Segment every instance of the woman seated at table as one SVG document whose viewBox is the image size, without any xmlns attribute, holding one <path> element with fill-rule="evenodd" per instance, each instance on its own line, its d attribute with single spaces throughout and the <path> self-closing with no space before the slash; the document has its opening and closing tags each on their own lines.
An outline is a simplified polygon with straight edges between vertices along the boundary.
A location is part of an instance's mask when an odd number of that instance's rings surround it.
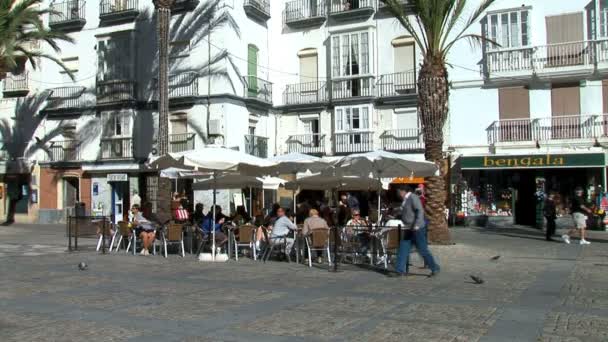
<svg viewBox="0 0 608 342">
<path fill-rule="evenodd" d="M 370 238 L 368 230 L 368 222 L 363 218 L 361 216 L 360 210 L 354 209 L 352 212 L 352 217 L 346 224 L 346 234 L 348 238 L 353 240 L 359 243 L 359 252 L 363 254 L 368 254 L 369 247 L 370 243 Z"/>
<path fill-rule="evenodd" d="M 153 243 L 155 239 L 155 228 L 153 224 L 149 220 L 144 217 L 138 204 L 133 205 L 131 210 L 133 217 L 132 223 L 135 228 L 135 234 L 139 236 L 142 241 L 143 245 L 140 255 L 149 255 L 149 248 Z"/>
<path fill-rule="evenodd" d="M 246 224 L 251 222 L 251 218 L 249 214 L 247 212 L 244 206 L 240 205 L 241 206 L 237 206 L 235 215 L 232 219 L 233 223 L 237 225 L 241 225 Z"/>
<path fill-rule="evenodd" d="M 319 217 L 319 212 L 315 209 L 309 209 L 309 217 L 305 219 L 303 224 L 302 231 L 302 235 L 306 236 L 313 233 L 311 232 L 316 229 L 330 229 L 325 219 Z"/>
</svg>

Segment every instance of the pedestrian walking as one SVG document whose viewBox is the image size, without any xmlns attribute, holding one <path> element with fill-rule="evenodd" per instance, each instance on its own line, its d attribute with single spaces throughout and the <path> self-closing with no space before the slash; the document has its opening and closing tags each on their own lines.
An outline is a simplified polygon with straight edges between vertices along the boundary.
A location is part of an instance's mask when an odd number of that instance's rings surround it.
<svg viewBox="0 0 608 342">
<path fill-rule="evenodd" d="M 410 231 L 405 236 L 400 243 L 396 268 L 396 276 L 402 276 L 408 274 L 409 257 L 411 246 L 415 245 L 419 253 L 422 257 L 425 263 L 431 270 L 431 277 L 435 276 L 439 273 L 440 269 L 429 249 L 426 234 L 427 229 L 424 214 L 424 210 L 418 196 L 412 192 L 411 187 L 407 186 L 399 190 L 399 194 L 403 201 L 401 207 L 401 219 L 405 226 Z"/>
<path fill-rule="evenodd" d="M 552 237 L 556 231 L 556 213 L 555 194 L 550 192 L 545 201 L 544 206 L 544 214 L 546 221 L 546 241 L 553 241 Z"/>
<path fill-rule="evenodd" d="M 584 190 L 580 187 L 575 188 L 575 196 L 572 203 L 572 215 L 574 222 L 575 227 L 569 230 L 567 234 L 562 235 L 562 239 L 563 239 L 565 243 L 570 244 L 571 242 L 570 238 L 572 234 L 577 232 L 580 236 L 580 245 L 587 245 L 591 243 L 585 239 L 585 233 L 587 222 L 588 217 L 586 216 L 592 214 L 592 212 L 586 204 L 584 197 Z"/>
</svg>

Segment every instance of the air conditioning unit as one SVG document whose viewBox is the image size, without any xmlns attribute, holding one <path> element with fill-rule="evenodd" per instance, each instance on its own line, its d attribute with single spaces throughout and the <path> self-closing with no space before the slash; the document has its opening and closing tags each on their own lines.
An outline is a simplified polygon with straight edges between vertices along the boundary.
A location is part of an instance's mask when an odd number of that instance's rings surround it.
<svg viewBox="0 0 608 342">
<path fill-rule="evenodd" d="M 222 135 L 222 128 L 221 121 L 216 119 L 214 120 L 210 120 L 209 123 L 209 130 L 208 134 L 211 136 L 216 135 Z"/>
</svg>

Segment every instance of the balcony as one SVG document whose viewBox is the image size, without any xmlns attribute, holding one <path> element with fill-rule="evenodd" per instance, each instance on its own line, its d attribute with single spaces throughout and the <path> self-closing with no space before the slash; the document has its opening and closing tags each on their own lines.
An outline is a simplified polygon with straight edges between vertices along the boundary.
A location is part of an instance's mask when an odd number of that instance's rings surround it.
<svg viewBox="0 0 608 342">
<path fill-rule="evenodd" d="M 258 157 L 263 158 L 267 158 L 268 154 L 268 138 L 254 135 L 245 135 L 245 153 Z"/>
<path fill-rule="evenodd" d="M 27 95 L 29 92 L 29 80 L 27 71 L 20 74 L 7 73 L 6 77 L 3 81 L 3 91 L 4 97 L 21 97 Z"/>
<path fill-rule="evenodd" d="M 560 116 L 541 118 L 515 119 L 494 121 L 487 129 L 487 133 L 488 143 L 492 145 L 499 143 L 534 142 L 545 142 L 555 140 L 586 140 L 591 141 L 608 136 L 608 114 L 602 115 L 582 115 Z"/>
<path fill-rule="evenodd" d="M 47 104 L 44 111 L 56 112 L 59 114 L 80 114 L 85 106 L 85 100 L 83 95 L 85 90 L 84 87 L 73 86 L 71 87 L 67 87 L 55 88 L 50 91 L 49 97 L 47 99 Z"/>
<path fill-rule="evenodd" d="M 329 17 L 337 21 L 345 21 L 365 19 L 369 18 L 374 12 L 374 4 L 375 0 L 331 0 Z"/>
<path fill-rule="evenodd" d="M 416 71 L 410 71 L 408 72 L 402 72 L 390 74 L 384 74 L 380 76 L 376 84 L 378 96 L 383 103 L 390 103 L 395 104 L 409 98 L 410 102 L 415 102 L 417 94 L 416 78 L 417 76 Z"/>
<path fill-rule="evenodd" d="M 63 2 L 53 3 L 49 6 L 51 11 L 49 21 L 49 26 L 52 28 L 67 31 L 73 31 L 82 29 L 86 23 L 85 9 L 86 5 L 85 0 L 70 0 Z"/>
<path fill-rule="evenodd" d="M 132 138 L 128 137 L 106 137 L 101 139 L 101 158 L 104 160 L 112 160 L 129 159 L 133 159 L 133 149 Z"/>
<path fill-rule="evenodd" d="M 321 155 L 325 154 L 325 134 L 314 133 L 308 134 L 290 135 L 287 140 L 288 153 L 299 153 L 315 155 Z"/>
<path fill-rule="evenodd" d="M 491 80 L 511 79 L 515 77 L 525 79 L 535 75 L 542 79 L 549 79 L 553 78 L 591 75 L 599 69 L 606 71 L 608 67 L 608 40 L 598 40 L 596 41 L 584 41 L 537 46 L 533 46 L 511 49 L 502 49 L 486 51 L 485 55 L 484 64 L 486 79 Z"/>
<path fill-rule="evenodd" d="M 195 133 L 185 133 L 183 134 L 170 134 L 169 137 L 170 152 L 173 153 L 186 152 L 184 151 L 194 150 L 195 144 Z"/>
<path fill-rule="evenodd" d="M 100 3 L 100 13 L 99 17 L 102 24 L 108 24 L 126 22 L 132 21 L 136 19 L 139 13 L 138 0 L 102 0 Z"/>
<path fill-rule="evenodd" d="M 389 10 L 389 6 L 388 6 L 381 1 L 379 1 L 378 4 L 379 4 L 378 8 L 379 12 L 381 10 Z M 409 0 L 400 0 L 398 1 L 403 7 L 407 7 L 412 6 Z"/>
<path fill-rule="evenodd" d="M 201 2 L 198 0 L 176 0 L 171 10 L 172 15 L 173 14 L 178 14 L 194 10 L 199 4 Z"/>
<path fill-rule="evenodd" d="M 244 0 L 244 4 L 243 6 L 245 11 L 247 15 L 252 17 L 258 20 L 265 22 L 271 18 L 270 9 L 270 0 Z"/>
<path fill-rule="evenodd" d="M 168 96 L 170 101 L 170 105 L 189 104 L 193 104 L 198 96 L 199 94 L 198 85 L 198 74 L 194 72 L 186 72 L 178 74 L 169 75 L 168 84 Z M 158 102 L 158 82 L 155 78 L 155 87 L 154 100 Z"/>
<path fill-rule="evenodd" d="M 102 81 L 98 80 L 96 88 L 97 100 L 97 105 L 109 105 L 125 103 L 125 102 L 132 103 L 136 101 L 135 82 L 128 80 L 120 80 Z"/>
<path fill-rule="evenodd" d="M 332 80 L 332 100 L 345 100 L 364 97 L 374 97 L 375 95 L 374 89 L 373 76 L 361 76 L 357 77 L 351 77 Z"/>
<path fill-rule="evenodd" d="M 334 146 L 336 154 L 355 153 L 369 152 L 373 150 L 373 132 L 359 131 L 351 131 L 353 132 L 334 133 Z"/>
<path fill-rule="evenodd" d="M 249 99 L 254 99 L 263 103 L 268 104 L 272 104 L 272 83 L 268 81 L 262 79 L 255 76 L 243 76 L 244 88 L 245 97 Z"/>
<path fill-rule="evenodd" d="M 419 152 L 424 150 L 424 146 L 423 137 L 421 129 L 415 128 L 413 129 L 397 129 L 387 130 L 382 133 L 380 137 L 382 148 L 387 151 L 400 152 Z"/>
<path fill-rule="evenodd" d="M 324 0 L 295 0 L 286 2 L 283 14 L 283 21 L 285 25 L 295 28 L 300 28 L 304 27 L 317 26 L 321 25 L 326 19 L 326 4 Z"/>
<path fill-rule="evenodd" d="M 326 82 L 310 82 L 287 85 L 283 94 L 284 104 L 287 105 L 303 105 L 324 103 L 328 101 L 328 94 L 326 84 Z"/>
<path fill-rule="evenodd" d="M 49 153 L 48 157 L 50 158 L 49 162 L 54 163 L 59 163 L 76 162 L 81 160 L 80 149 L 80 143 L 75 140 L 65 140 L 61 141 L 51 141 L 49 148 Z"/>
</svg>

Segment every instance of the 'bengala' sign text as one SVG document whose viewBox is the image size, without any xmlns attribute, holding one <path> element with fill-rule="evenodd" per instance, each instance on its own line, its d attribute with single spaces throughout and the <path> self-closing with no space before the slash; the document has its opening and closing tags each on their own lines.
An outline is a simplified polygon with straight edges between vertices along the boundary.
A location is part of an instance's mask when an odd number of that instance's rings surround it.
<svg viewBox="0 0 608 342">
<path fill-rule="evenodd" d="M 545 156 L 527 156 L 521 157 L 517 156 L 511 157 L 490 157 L 488 156 L 484 157 L 483 164 L 484 167 L 528 167 L 532 166 L 536 167 L 555 166 L 561 166 L 565 165 L 564 158 L 563 156 L 555 156 L 547 155 Z"/>
</svg>

